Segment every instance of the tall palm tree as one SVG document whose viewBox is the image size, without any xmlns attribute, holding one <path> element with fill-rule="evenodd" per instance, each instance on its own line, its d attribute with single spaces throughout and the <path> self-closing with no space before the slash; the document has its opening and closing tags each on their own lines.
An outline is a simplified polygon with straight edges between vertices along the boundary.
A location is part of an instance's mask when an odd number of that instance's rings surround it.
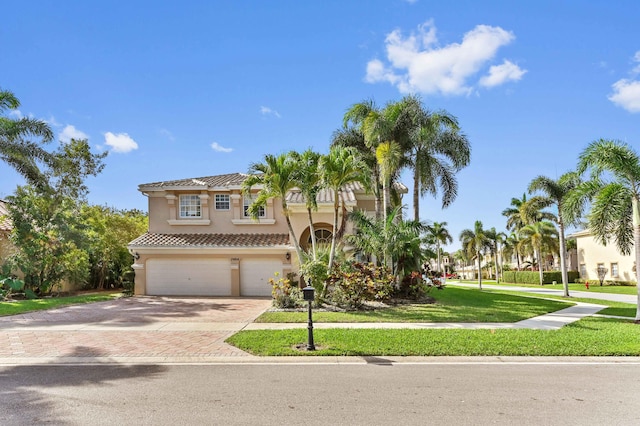
<svg viewBox="0 0 640 426">
<path fill-rule="evenodd" d="M 483 225 L 481 221 L 476 221 L 473 230 L 469 229 L 465 229 L 460 233 L 459 240 L 461 241 L 463 248 L 470 257 L 474 257 L 477 259 L 478 273 L 478 279 L 479 289 L 482 290 L 482 275 L 481 266 L 482 258 L 488 246 L 488 241 L 485 230 L 483 229 Z"/>
<path fill-rule="evenodd" d="M 453 242 L 453 239 L 446 227 L 448 222 L 435 222 L 432 224 L 426 226 L 428 234 L 432 236 L 434 240 L 436 245 L 437 259 L 437 271 L 441 273 L 441 244 L 449 244 Z"/>
<path fill-rule="evenodd" d="M 328 268 L 330 272 L 333 267 L 337 242 L 338 226 L 338 213 L 341 202 L 343 204 L 341 189 L 348 184 L 358 182 L 369 189 L 369 176 L 365 167 L 356 154 L 353 149 L 337 146 L 330 149 L 328 155 L 321 157 L 319 163 L 319 170 L 322 184 L 324 187 L 333 191 L 334 206 L 333 231 Z M 322 292 L 326 294 L 326 285 Z"/>
<path fill-rule="evenodd" d="M 629 254 L 635 249 L 635 263 L 640 266 L 640 157 L 626 142 L 600 139 L 589 144 L 579 157 L 577 172 L 582 175 L 589 169 L 591 178 L 579 185 L 567 198 L 563 213 L 571 221 L 576 221 L 581 215 L 589 202 L 591 207 L 587 216 L 588 226 L 596 241 L 604 245 L 613 241 L 621 253 Z M 636 266 L 636 282 L 638 282 L 638 298 L 635 322 L 640 324 L 640 267 Z"/>
<path fill-rule="evenodd" d="M 260 186 L 257 196 L 249 207 L 248 212 L 252 217 L 257 218 L 261 207 L 264 207 L 269 199 L 274 198 L 280 199 L 282 203 L 282 209 L 289 232 L 293 240 L 299 263 L 302 264 L 303 260 L 302 250 L 291 223 L 289 210 L 286 199 L 287 193 L 296 186 L 296 181 L 295 177 L 297 171 L 296 162 L 292 160 L 291 156 L 284 154 L 277 155 L 267 154 L 264 158 L 264 162 L 251 164 L 249 170 L 249 175 L 244 181 L 242 185 L 243 191 L 246 195 L 250 195 L 252 187 L 256 186 Z"/>
<path fill-rule="evenodd" d="M 550 248 L 554 250 L 557 248 L 557 241 L 558 233 L 553 223 L 548 221 L 541 221 L 532 223 L 521 228 L 519 232 L 524 241 L 531 246 L 534 252 L 534 257 L 538 260 L 539 276 L 540 285 L 543 285 L 543 256 L 545 248 Z"/>
<path fill-rule="evenodd" d="M 321 155 L 309 149 L 301 153 L 292 150 L 289 154 L 295 165 L 295 171 L 293 179 L 295 184 L 301 192 L 304 198 L 308 216 L 310 235 L 312 243 L 312 255 L 313 261 L 317 259 L 316 235 L 313 222 L 312 211 L 317 209 L 317 195 L 320 189 L 320 175 L 318 165 Z"/>
<path fill-rule="evenodd" d="M 48 181 L 37 165 L 39 161 L 49 166 L 54 166 L 55 156 L 44 149 L 40 143 L 28 140 L 32 137 L 38 138 L 43 143 L 47 143 L 54 139 L 53 133 L 48 124 L 40 120 L 29 118 L 14 118 L 6 116 L 0 116 L 0 159 L 13 168 L 31 184 L 40 187 L 45 187 Z M 8 110 L 16 109 L 20 106 L 20 102 L 12 92 L 0 89 L 0 114 Z"/>
<path fill-rule="evenodd" d="M 503 243 L 503 255 L 509 258 L 512 258 L 514 254 L 516 257 L 517 270 L 520 270 L 520 261 L 521 243 L 521 239 L 517 232 L 511 232 L 505 239 Z"/>
<path fill-rule="evenodd" d="M 499 281 L 498 274 L 498 267 L 499 263 L 498 258 L 498 254 L 500 250 L 500 246 L 501 242 L 505 236 L 505 234 L 501 232 L 496 231 L 495 226 L 485 232 L 488 242 L 488 247 L 490 254 L 494 261 L 495 275 L 497 280 Z"/>
<path fill-rule="evenodd" d="M 400 146 L 394 141 L 380 143 L 376 150 L 376 156 L 380 172 L 380 180 L 382 181 L 383 191 L 383 218 L 386 219 L 389 210 L 391 206 L 391 184 L 398 171 L 401 160 L 402 154 L 400 150 Z"/>
<path fill-rule="evenodd" d="M 566 260 L 566 251 L 565 228 L 564 219 L 562 213 L 564 200 L 570 192 L 580 184 L 580 176 L 574 172 L 567 172 L 556 180 L 550 178 L 542 175 L 535 178 L 530 182 L 528 189 L 530 193 L 537 191 L 544 193 L 544 203 L 549 205 L 554 204 L 558 211 L 557 220 L 560 242 L 560 255 L 561 271 L 564 293 L 565 298 L 569 296 L 568 278 Z"/>
<path fill-rule="evenodd" d="M 447 207 L 456 199 L 458 186 L 455 174 L 470 163 L 470 144 L 467 138 L 461 131 L 457 118 L 444 110 L 433 112 L 424 108 L 419 98 L 415 96 L 408 96 L 399 101 L 404 111 L 403 124 L 408 133 L 404 140 L 405 166 L 411 170 L 413 175 L 413 198 L 414 220 L 419 220 L 419 199 L 428 193 L 436 197 L 440 189 L 442 192 L 442 209 Z"/>
<path fill-rule="evenodd" d="M 542 210 L 549 206 L 548 200 L 539 196 L 528 199 L 525 192 L 521 199 L 515 198 L 511 198 L 511 207 L 503 210 L 502 215 L 507 217 L 506 229 L 517 232 L 523 227 L 529 224 L 545 220 L 555 221 L 556 217 L 553 213 Z"/>
</svg>

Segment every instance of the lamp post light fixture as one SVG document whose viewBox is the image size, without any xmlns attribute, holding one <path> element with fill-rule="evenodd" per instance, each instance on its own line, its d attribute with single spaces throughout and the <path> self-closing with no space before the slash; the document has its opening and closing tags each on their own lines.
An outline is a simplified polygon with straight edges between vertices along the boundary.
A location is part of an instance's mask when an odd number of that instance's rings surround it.
<svg viewBox="0 0 640 426">
<path fill-rule="evenodd" d="M 314 343 L 313 329 L 312 312 L 312 304 L 314 300 L 315 294 L 314 296 L 315 290 L 311 284 L 311 280 L 309 278 L 307 286 L 303 288 L 303 299 L 308 302 L 308 336 L 307 351 L 313 351 L 316 349 Z"/>
</svg>

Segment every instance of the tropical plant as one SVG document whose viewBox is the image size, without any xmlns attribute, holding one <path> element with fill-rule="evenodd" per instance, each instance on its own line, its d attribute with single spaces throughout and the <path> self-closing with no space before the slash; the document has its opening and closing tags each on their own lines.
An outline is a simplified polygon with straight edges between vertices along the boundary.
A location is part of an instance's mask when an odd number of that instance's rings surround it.
<svg viewBox="0 0 640 426">
<path fill-rule="evenodd" d="M 312 213 L 313 210 L 317 210 L 317 195 L 320 189 L 320 175 L 318 165 L 321 155 L 309 149 L 301 153 L 292 150 L 289 154 L 294 162 L 295 166 L 294 182 L 302 194 L 304 198 L 308 216 L 310 234 L 312 245 L 312 254 L 313 260 L 317 260 L 317 255 L 316 238 Z"/>
<path fill-rule="evenodd" d="M 281 200 L 283 213 L 290 234 L 293 240 L 299 263 L 300 265 L 303 260 L 302 249 L 293 229 L 290 218 L 291 213 L 288 208 L 287 201 L 287 193 L 297 186 L 295 177 L 297 172 L 296 163 L 289 155 L 285 154 L 276 155 L 266 154 L 262 163 L 251 163 L 249 170 L 249 175 L 244 181 L 242 185 L 243 193 L 249 197 L 253 186 L 260 186 L 257 196 L 253 200 L 247 211 L 256 220 L 259 216 L 260 209 L 265 207 L 269 199 L 276 198 Z"/>
<path fill-rule="evenodd" d="M 383 192 L 383 217 L 386 219 L 388 212 L 391 207 L 391 184 L 398 171 L 401 160 L 402 154 L 400 150 L 400 146 L 394 141 L 390 141 L 379 144 L 376 150 L 376 158 L 379 164 L 380 178 L 382 182 Z"/>
<path fill-rule="evenodd" d="M 449 244 L 453 242 L 453 239 L 446 227 L 448 222 L 435 222 L 430 225 L 426 226 L 428 234 L 432 236 L 436 246 L 437 260 L 437 271 L 442 273 L 441 264 L 441 244 Z"/>
<path fill-rule="evenodd" d="M 531 246 L 534 252 L 534 256 L 538 261 L 540 284 L 541 286 L 543 283 L 543 255 L 546 250 L 557 250 L 557 243 L 558 233 L 553 223 L 548 221 L 541 221 L 527 225 L 520 229 L 519 234 L 527 244 Z"/>
<path fill-rule="evenodd" d="M 569 298 L 569 292 L 567 270 L 566 260 L 567 252 L 565 237 L 565 225 L 562 213 L 564 200 L 570 192 L 580 184 L 580 176 L 574 172 L 567 172 L 556 180 L 543 176 L 538 176 L 531 181 L 528 189 L 530 193 L 537 191 L 544 193 L 544 203 L 550 205 L 552 204 L 556 206 L 558 213 L 557 217 L 558 231 L 560 240 L 560 259 L 564 296 Z"/>
<path fill-rule="evenodd" d="M 359 160 L 353 149 L 338 146 L 330 148 L 328 155 L 321 157 L 319 163 L 319 169 L 321 178 L 321 182 L 324 187 L 332 191 L 333 195 L 334 208 L 331 249 L 328 266 L 328 270 L 331 271 L 334 264 L 336 248 L 338 243 L 338 213 L 341 204 L 344 205 L 342 189 L 346 185 L 358 182 L 362 184 L 365 188 L 369 188 L 369 176 L 366 168 L 363 163 Z M 325 286 L 322 297 L 326 296 L 327 287 Z"/>
<path fill-rule="evenodd" d="M 39 161 L 48 166 L 52 166 L 54 162 L 54 156 L 40 145 L 53 141 L 53 133 L 48 124 L 43 121 L 27 117 L 15 118 L 8 116 L 0 116 L 0 159 L 14 169 L 26 179 L 27 183 L 41 188 L 47 185 L 47 178 L 37 165 Z M 0 89 L 0 113 L 10 110 L 16 110 L 20 105 L 20 101 L 12 92 Z M 37 138 L 40 142 L 34 142 L 29 138 Z"/>
<path fill-rule="evenodd" d="M 501 245 L 506 236 L 504 233 L 496 231 L 495 226 L 485 232 L 489 243 L 488 246 L 490 254 L 493 260 L 495 271 L 495 275 L 497 280 L 499 281 L 498 271 L 499 263 L 498 255 L 500 252 Z"/>
<path fill-rule="evenodd" d="M 570 193 L 564 205 L 563 214 L 571 222 L 575 222 L 581 216 L 589 202 L 591 207 L 586 217 L 589 229 L 596 241 L 604 245 L 613 241 L 622 254 L 631 254 L 635 249 L 635 264 L 640 266 L 640 158 L 635 150 L 625 142 L 601 139 L 589 144 L 579 157 L 577 172 L 581 175 L 590 170 L 589 179 L 582 183 Z M 636 268 L 636 281 L 638 285 L 638 299 L 635 322 L 640 324 L 640 268 Z"/>
<path fill-rule="evenodd" d="M 478 281 L 479 289 L 482 290 L 482 258 L 489 244 L 486 232 L 483 228 L 483 225 L 481 221 L 476 221 L 473 229 L 464 229 L 460 234 L 459 239 L 461 242 L 464 250 L 470 258 L 477 258 L 478 276 Z"/>
<path fill-rule="evenodd" d="M 439 190 L 442 190 L 442 209 L 447 207 L 456 199 L 458 184 L 455 174 L 470 163 L 470 144 L 466 136 L 461 132 L 457 118 L 444 110 L 434 112 L 426 110 L 417 96 L 407 96 L 400 101 L 405 117 L 402 121 L 408 130 L 408 137 L 404 139 L 405 166 L 412 171 L 413 179 L 413 198 L 414 220 L 419 220 L 420 216 L 419 207 L 420 198 L 428 194 L 437 196 Z"/>
</svg>

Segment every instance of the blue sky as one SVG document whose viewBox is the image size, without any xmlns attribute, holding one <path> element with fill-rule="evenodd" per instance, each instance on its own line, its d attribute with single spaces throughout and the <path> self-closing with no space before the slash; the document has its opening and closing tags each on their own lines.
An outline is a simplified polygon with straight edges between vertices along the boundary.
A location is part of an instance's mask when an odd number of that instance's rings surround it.
<svg viewBox="0 0 640 426">
<path fill-rule="evenodd" d="M 23 104 L 10 114 L 47 119 L 62 142 L 71 137 L 87 137 L 96 151 L 110 151 L 103 174 L 89 181 L 91 203 L 146 210 L 146 198 L 136 190 L 139 183 L 247 171 L 250 163 L 260 161 L 265 154 L 310 148 L 326 153 L 333 131 L 340 127 L 345 110 L 354 103 L 373 98 L 379 106 L 410 93 L 419 94 L 429 109 L 445 109 L 457 117 L 472 146 L 472 164 L 459 174 L 459 193 L 455 204 L 443 211 L 439 200 L 428 197 L 421 201 L 422 220 L 446 221 L 458 247 L 457 235 L 477 220 L 503 231 L 506 219 L 500 214 L 513 197 L 521 197 L 531 179 L 540 174 L 555 178 L 574 167 L 579 153 L 591 141 L 600 138 L 625 140 L 638 150 L 640 143 L 640 6 L 637 0 L 601 1 L 367 1 L 121 1 L 55 1 L 11 2 L 4 5 L 0 36 L 0 87 L 14 91 Z M 21 180 L 4 165 L 0 165 L 0 198 L 11 194 Z"/>
</svg>

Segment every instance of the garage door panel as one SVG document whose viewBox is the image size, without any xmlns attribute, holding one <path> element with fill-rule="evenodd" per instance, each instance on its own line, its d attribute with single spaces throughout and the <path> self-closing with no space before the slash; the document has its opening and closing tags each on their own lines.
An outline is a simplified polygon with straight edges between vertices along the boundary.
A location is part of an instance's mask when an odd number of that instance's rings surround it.
<svg viewBox="0 0 640 426">
<path fill-rule="evenodd" d="M 185 296 L 231 296 L 231 270 L 229 261 L 221 259 L 150 259 L 147 263 L 147 289 L 146 293 L 150 295 Z"/>
<path fill-rule="evenodd" d="M 240 288 L 241 296 L 271 296 L 272 288 L 269 279 L 274 277 L 276 271 L 282 278 L 282 261 L 278 259 L 243 259 L 240 263 L 240 279 L 241 283 Z"/>
</svg>

